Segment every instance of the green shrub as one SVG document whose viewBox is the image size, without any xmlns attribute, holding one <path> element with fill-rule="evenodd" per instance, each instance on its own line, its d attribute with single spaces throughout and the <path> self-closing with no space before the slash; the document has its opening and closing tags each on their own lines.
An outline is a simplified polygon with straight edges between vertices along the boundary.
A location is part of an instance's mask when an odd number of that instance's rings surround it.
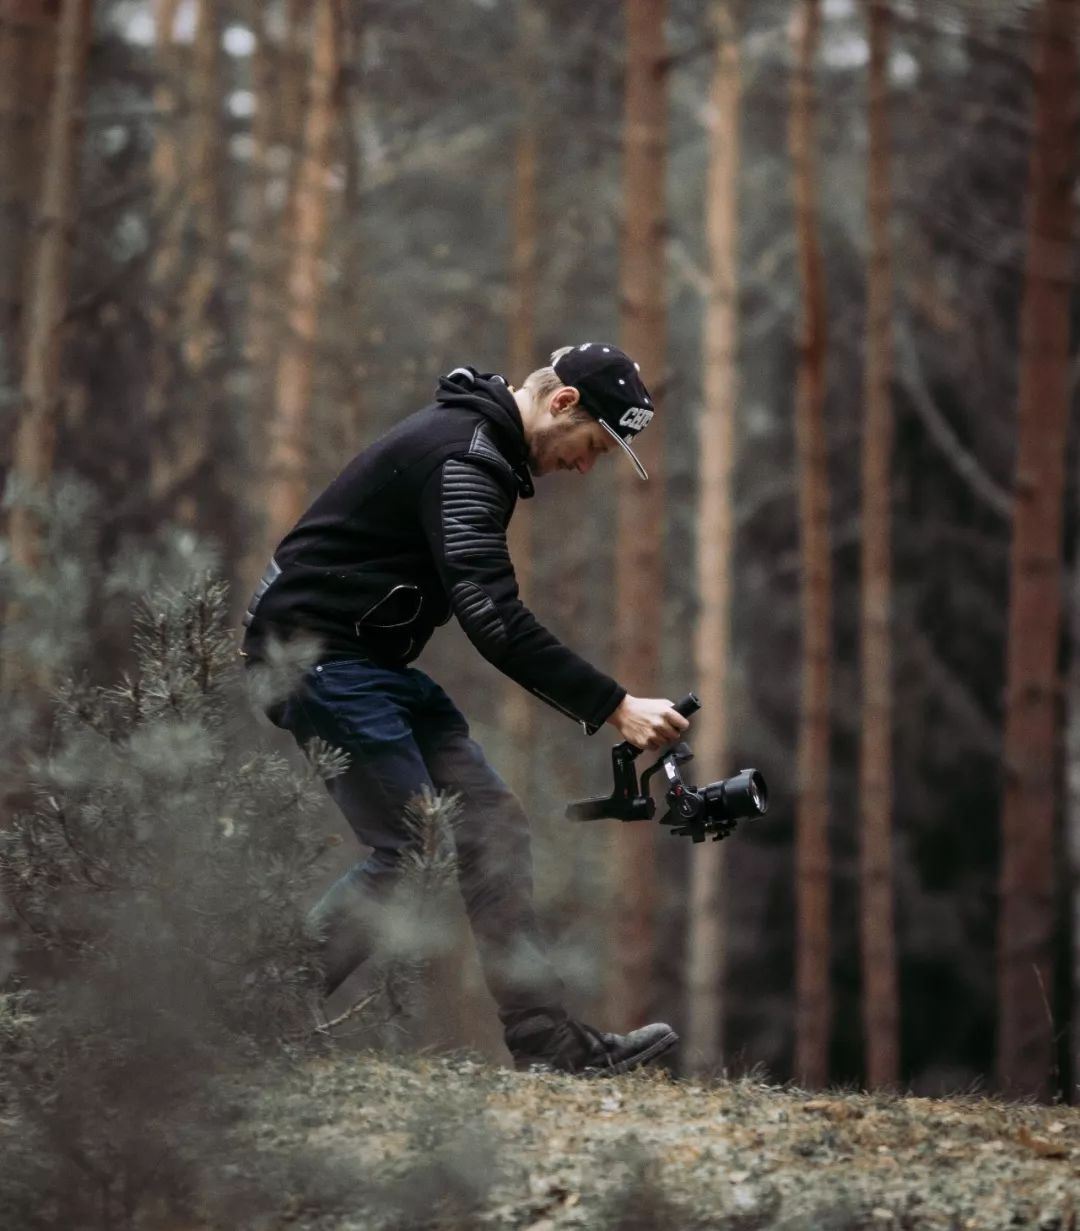
<svg viewBox="0 0 1080 1231">
<path fill-rule="evenodd" d="M 9 974 L 0 1009 L 0 1047 L 4 1054 L 0 1153 L 5 1159 L 0 1224 L 15 1226 L 126 1226 L 149 1200 L 192 1201 L 201 1157 L 218 1137 L 219 1079 L 269 1055 L 294 1054 L 324 1037 L 315 1030 L 319 973 L 301 902 L 327 840 L 305 817 L 324 804 L 323 778 L 344 768 L 343 754 L 316 743 L 300 769 L 259 745 L 228 619 L 226 586 L 206 574 L 185 585 L 152 593 L 135 615 L 134 668 L 108 687 L 69 677 L 56 687 L 46 746 L 27 752 L 22 806 L 0 829 L 0 887 L 17 943 L 17 974 Z"/>
</svg>

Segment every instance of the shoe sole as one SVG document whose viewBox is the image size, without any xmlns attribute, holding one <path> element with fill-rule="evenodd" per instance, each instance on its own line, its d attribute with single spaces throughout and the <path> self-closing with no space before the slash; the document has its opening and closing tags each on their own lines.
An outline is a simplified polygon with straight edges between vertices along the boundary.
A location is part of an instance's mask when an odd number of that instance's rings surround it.
<svg viewBox="0 0 1080 1231">
<path fill-rule="evenodd" d="M 571 1071 L 536 1062 L 518 1069 L 518 1072 L 552 1074 L 559 1074 L 586 1079 L 613 1077 L 629 1072 L 657 1058 L 678 1044 L 680 1040 L 676 1032 L 672 1030 L 642 1051 L 615 1064 L 610 1064 L 604 1068 L 589 1067 L 576 1071 Z"/>
<path fill-rule="evenodd" d="M 616 1064 L 609 1065 L 604 1068 L 586 1068 L 581 1071 L 580 1076 L 591 1078 L 614 1076 L 629 1072 L 657 1058 L 678 1044 L 680 1038 L 673 1030 L 658 1040 L 647 1049 Z"/>
</svg>

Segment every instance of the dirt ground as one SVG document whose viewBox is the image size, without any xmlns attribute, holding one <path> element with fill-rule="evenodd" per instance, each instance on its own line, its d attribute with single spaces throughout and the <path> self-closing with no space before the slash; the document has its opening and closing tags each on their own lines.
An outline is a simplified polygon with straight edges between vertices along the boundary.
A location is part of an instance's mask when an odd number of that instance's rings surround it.
<svg viewBox="0 0 1080 1231">
<path fill-rule="evenodd" d="M 294 1067 L 244 1095 L 220 1164 L 205 1176 L 218 1211 L 228 1193 L 263 1193 L 262 1199 L 244 1199 L 243 1227 L 373 1231 L 380 1228 L 580 1228 L 823 1231 L 874 1228 L 1076 1231 L 1080 1217 L 1080 1108 L 997 1102 L 973 1096 L 943 1100 L 845 1092 L 815 1094 L 747 1079 L 708 1085 L 677 1081 L 662 1070 L 588 1082 L 566 1077 L 520 1075 L 468 1057 L 400 1057 L 363 1053 L 328 1057 Z"/>
</svg>

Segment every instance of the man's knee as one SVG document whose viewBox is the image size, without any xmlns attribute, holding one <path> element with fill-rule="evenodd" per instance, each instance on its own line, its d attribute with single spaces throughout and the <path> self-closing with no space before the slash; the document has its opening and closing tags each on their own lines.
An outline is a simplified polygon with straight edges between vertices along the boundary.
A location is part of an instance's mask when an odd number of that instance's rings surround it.
<svg viewBox="0 0 1080 1231">
<path fill-rule="evenodd" d="M 459 737 L 444 744 L 428 761 L 433 778 L 442 789 L 458 792 L 462 797 L 462 802 L 471 814 L 499 819 L 502 824 L 526 830 L 528 826 L 526 814 L 519 799 L 491 765 L 479 744 L 467 737 Z"/>
</svg>

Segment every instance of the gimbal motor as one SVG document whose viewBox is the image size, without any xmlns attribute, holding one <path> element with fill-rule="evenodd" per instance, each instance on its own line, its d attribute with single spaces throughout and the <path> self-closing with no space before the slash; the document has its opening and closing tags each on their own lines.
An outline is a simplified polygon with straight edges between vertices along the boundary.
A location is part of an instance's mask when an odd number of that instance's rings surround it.
<svg viewBox="0 0 1080 1231">
<path fill-rule="evenodd" d="M 660 819 L 660 823 L 671 826 L 673 834 L 690 837 L 697 844 L 710 835 L 715 842 L 734 832 L 739 820 L 764 815 L 768 806 L 768 789 L 763 775 L 757 769 L 744 769 L 732 777 L 699 787 L 685 783 L 679 767 L 694 758 L 686 742 L 679 742 L 668 749 L 642 774 L 640 788 L 634 763 L 643 750 L 625 741 L 612 748 L 614 787 L 610 797 L 595 797 L 570 804 L 566 812 L 568 819 L 581 821 L 607 818 L 631 821 L 654 819 L 657 805 L 649 793 L 650 777 L 662 769 L 667 783 L 665 798 L 669 810 Z M 702 707 L 695 694 L 690 693 L 673 707 L 687 719 Z"/>
</svg>

